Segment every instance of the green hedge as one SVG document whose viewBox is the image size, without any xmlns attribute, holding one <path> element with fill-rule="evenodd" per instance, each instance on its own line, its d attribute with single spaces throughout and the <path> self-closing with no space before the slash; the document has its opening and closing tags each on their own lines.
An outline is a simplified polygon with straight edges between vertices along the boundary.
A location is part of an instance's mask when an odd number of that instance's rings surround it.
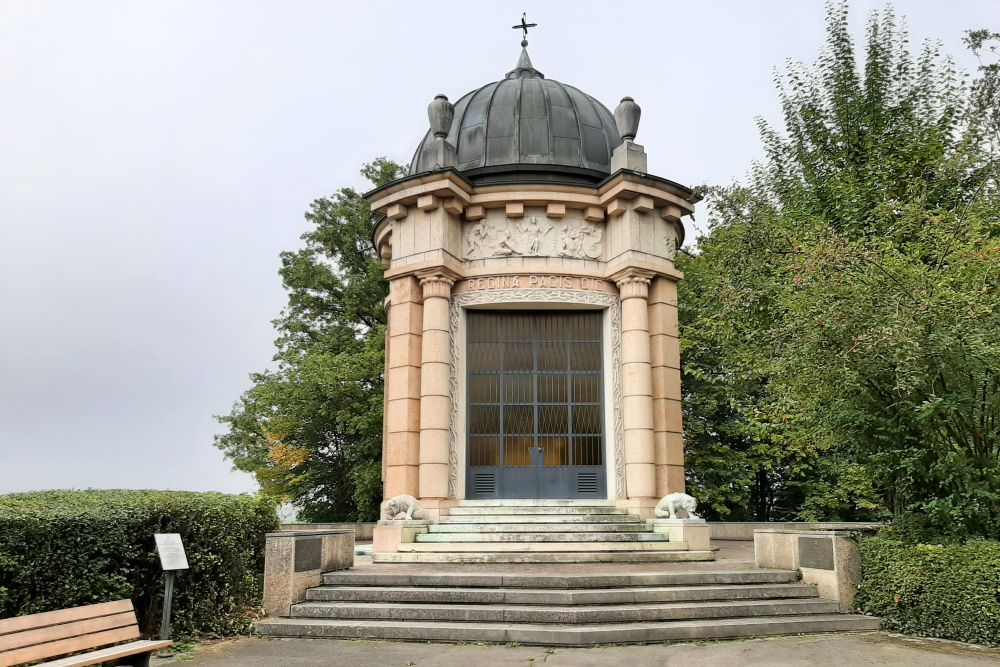
<svg viewBox="0 0 1000 667">
<path fill-rule="evenodd" d="M 274 503 L 257 497 L 205 493 L 109 490 L 105 491 L 54 491 L 0 496 L 0 618 L 127 598 L 132 599 L 145 633 L 157 631 L 162 607 L 163 579 L 153 537 L 156 532 L 181 533 L 190 568 L 177 574 L 172 616 L 174 637 L 188 637 L 198 634 L 229 635 L 247 633 L 260 606 L 263 570 L 264 533 L 278 528 Z"/>
<path fill-rule="evenodd" d="M 859 611 L 881 617 L 884 629 L 922 636 L 970 642 L 987 645 L 1000 645 L 1000 542 L 984 540 L 944 545 L 922 544 L 911 545 L 890 537 L 878 536 L 859 540 L 862 563 L 862 581 L 854 603 Z"/>
</svg>

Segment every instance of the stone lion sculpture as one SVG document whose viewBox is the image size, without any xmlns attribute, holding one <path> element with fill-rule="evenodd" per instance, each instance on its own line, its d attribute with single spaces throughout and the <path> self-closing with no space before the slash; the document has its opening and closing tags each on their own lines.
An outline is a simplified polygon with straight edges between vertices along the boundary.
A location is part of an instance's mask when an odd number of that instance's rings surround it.
<svg viewBox="0 0 1000 667">
<path fill-rule="evenodd" d="M 695 519 L 700 518 L 695 513 L 697 506 L 697 500 L 693 497 L 683 493 L 676 492 L 664 496 L 657 504 L 654 511 L 657 518 L 670 518 L 672 519 L 681 518 L 677 516 L 677 510 L 682 509 L 687 513 L 687 518 Z"/>
<path fill-rule="evenodd" d="M 424 509 L 417 499 L 410 495 L 402 494 L 389 499 L 385 504 L 385 517 L 388 520 L 401 519 L 407 520 L 418 519 L 426 519 L 426 513 Z M 400 513 L 405 516 L 399 517 Z"/>
</svg>

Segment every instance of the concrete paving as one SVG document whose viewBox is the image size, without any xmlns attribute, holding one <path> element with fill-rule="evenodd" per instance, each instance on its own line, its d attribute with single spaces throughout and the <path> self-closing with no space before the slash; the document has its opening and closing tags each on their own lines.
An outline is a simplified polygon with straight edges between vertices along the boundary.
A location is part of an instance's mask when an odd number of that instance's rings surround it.
<svg viewBox="0 0 1000 667">
<path fill-rule="evenodd" d="M 721 665 L 728 667 L 782 666 L 795 667 L 855 666 L 958 667 L 1000 665 L 1000 649 L 983 649 L 955 643 L 907 638 L 881 633 L 863 633 L 639 646 L 614 646 L 587 648 L 558 648 L 465 644 L 450 645 L 397 642 L 307 639 L 242 639 L 201 646 L 193 656 L 179 658 L 177 665 L 196 667 L 325 667 L 333 665 L 350 665 L 354 667 L 386 667 L 401 666 L 458 667 L 504 665 L 525 665 L 529 667 L 603 667 L 624 663 L 631 667 L 662 666 L 707 667 Z M 155 666 L 170 664 L 170 660 L 156 659 Z"/>
</svg>

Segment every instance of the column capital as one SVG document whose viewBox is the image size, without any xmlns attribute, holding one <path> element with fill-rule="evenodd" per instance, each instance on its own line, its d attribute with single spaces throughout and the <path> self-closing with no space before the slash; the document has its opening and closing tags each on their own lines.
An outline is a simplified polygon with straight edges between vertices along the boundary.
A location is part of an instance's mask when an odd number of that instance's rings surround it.
<svg viewBox="0 0 1000 667">
<path fill-rule="evenodd" d="M 450 298 L 451 293 L 451 289 L 455 282 L 454 276 L 449 272 L 438 270 L 423 272 L 417 274 L 421 286 L 423 290 L 423 298 L 426 299 L 435 297 Z"/>
<path fill-rule="evenodd" d="M 648 299 L 649 286 L 655 274 L 645 271 L 634 269 L 626 269 L 610 277 L 619 288 L 621 299 L 636 298 Z"/>
</svg>

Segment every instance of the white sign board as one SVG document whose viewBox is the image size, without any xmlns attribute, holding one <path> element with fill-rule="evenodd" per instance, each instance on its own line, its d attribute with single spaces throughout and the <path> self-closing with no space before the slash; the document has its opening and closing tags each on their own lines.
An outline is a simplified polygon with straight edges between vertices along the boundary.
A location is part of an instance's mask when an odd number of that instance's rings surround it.
<svg viewBox="0 0 1000 667">
<path fill-rule="evenodd" d="M 176 533 L 170 534 L 154 534 L 158 553 L 161 561 L 162 570 L 177 570 L 188 569 L 189 567 L 180 535 Z"/>
</svg>

